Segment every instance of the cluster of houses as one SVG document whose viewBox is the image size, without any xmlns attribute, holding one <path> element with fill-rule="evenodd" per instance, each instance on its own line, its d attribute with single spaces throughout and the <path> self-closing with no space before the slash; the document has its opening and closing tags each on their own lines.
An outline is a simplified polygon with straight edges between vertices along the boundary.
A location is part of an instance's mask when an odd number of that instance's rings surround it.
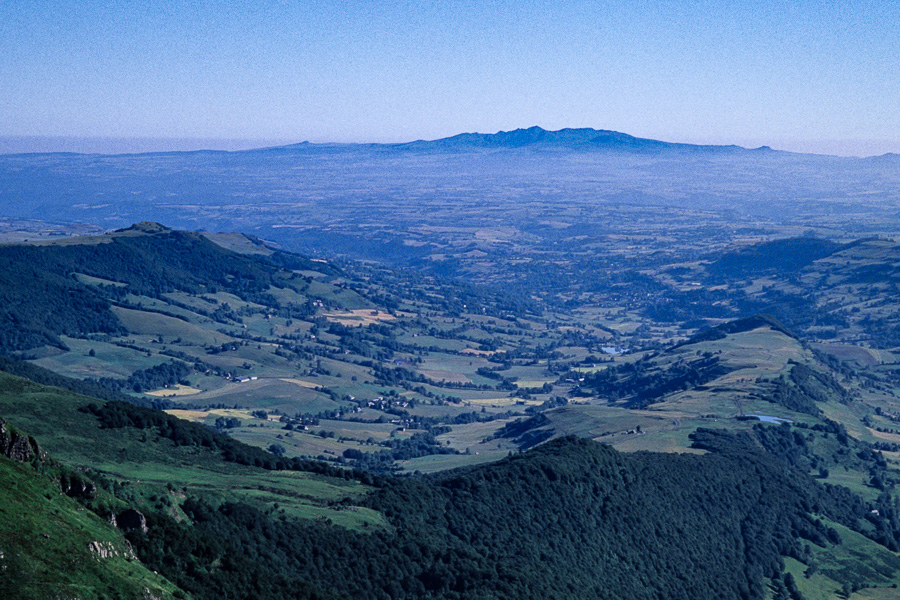
<svg viewBox="0 0 900 600">
<path fill-rule="evenodd" d="M 372 400 L 367 401 L 367 407 L 383 411 L 391 407 L 404 408 L 409 408 L 409 402 L 404 400 L 387 400 L 380 396 Z"/>
</svg>

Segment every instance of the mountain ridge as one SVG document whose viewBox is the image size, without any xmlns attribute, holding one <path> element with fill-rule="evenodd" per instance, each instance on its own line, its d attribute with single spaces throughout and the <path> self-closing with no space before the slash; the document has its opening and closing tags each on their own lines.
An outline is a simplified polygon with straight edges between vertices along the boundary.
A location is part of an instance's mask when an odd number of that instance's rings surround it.
<svg viewBox="0 0 900 600">
<path fill-rule="evenodd" d="M 492 133 L 467 132 L 431 140 L 420 139 L 407 142 L 387 143 L 356 142 L 352 143 L 302 141 L 297 143 L 240 150 L 173 150 L 148 152 L 104 153 L 52 152 L 19 153 L 4 155 L 13 157 L 60 156 L 114 156 L 118 157 L 137 156 L 208 155 L 244 155 L 258 153 L 280 153 L 292 151 L 340 150 L 418 150 L 422 151 L 478 149 L 565 149 L 579 151 L 591 151 L 622 152 L 642 154 L 656 154 L 665 152 L 730 154 L 739 153 L 769 154 L 776 153 L 782 155 L 807 154 L 776 150 L 768 146 L 748 148 L 733 144 L 724 145 L 671 142 L 648 138 L 644 138 L 613 130 L 586 128 L 564 128 L 557 130 L 549 130 L 536 126 Z"/>
<path fill-rule="evenodd" d="M 702 145 L 663 141 L 654 139 L 636 137 L 629 134 L 611 130 L 599 130 L 591 128 L 565 128 L 558 130 L 546 130 L 538 126 L 507 131 L 500 131 L 494 134 L 464 133 L 431 141 L 419 140 L 405 144 L 399 144 L 398 147 L 423 149 L 437 147 L 450 149 L 467 147 L 484 148 L 561 148 L 590 151 L 622 151 L 642 153 L 655 153 L 668 151 L 691 152 L 777 152 L 766 146 L 755 149 L 749 149 L 734 145 Z"/>
</svg>

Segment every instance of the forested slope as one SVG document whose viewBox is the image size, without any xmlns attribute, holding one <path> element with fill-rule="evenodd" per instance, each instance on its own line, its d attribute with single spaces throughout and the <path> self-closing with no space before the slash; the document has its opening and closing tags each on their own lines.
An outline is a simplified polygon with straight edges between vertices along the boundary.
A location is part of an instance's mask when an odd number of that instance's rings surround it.
<svg viewBox="0 0 900 600">
<path fill-rule="evenodd" d="M 389 480 L 369 496 L 366 504 L 385 513 L 392 529 L 359 534 L 328 526 L 290 522 L 243 505 L 229 504 L 216 508 L 192 499 L 184 504 L 195 525 L 188 527 L 165 518 L 154 521 L 148 535 L 129 534 L 143 561 L 201 597 L 216 597 L 237 581 L 255 598 L 299 597 L 370 598 L 763 598 L 769 585 L 782 586 L 785 556 L 811 564 L 811 549 L 840 543 L 840 537 L 828 521 L 866 532 L 868 507 L 854 495 L 820 486 L 744 440 L 736 443 L 746 451 L 742 456 L 715 454 L 702 456 L 641 453 L 628 455 L 584 439 L 563 438 L 493 465 L 433 478 Z M 900 566 L 897 559 L 879 583 L 888 584 Z"/>
<path fill-rule="evenodd" d="M 198 233 L 170 230 L 157 224 L 143 223 L 121 231 L 73 244 L 20 244 L 0 246 L 0 347 L 3 353 L 34 348 L 46 344 L 64 347 L 58 336 L 94 333 L 123 333 L 125 329 L 109 308 L 128 293 L 157 297 L 166 292 L 180 291 L 196 294 L 224 290 L 248 297 L 261 294 L 274 283 L 281 267 L 301 268 L 310 265 L 309 261 L 297 255 L 276 254 L 272 257 L 234 253 L 212 242 Z M 76 275 L 85 275 L 98 279 L 102 285 L 84 285 Z M 317 264 L 318 269 L 331 270 L 327 265 Z"/>
<path fill-rule="evenodd" d="M 777 436 L 705 431 L 697 443 L 711 452 L 704 455 L 645 453 L 623 454 L 596 442 L 572 437 L 561 438 L 494 464 L 425 477 L 379 478 L 365 496 L 328 499 L 328 516 L 314 521 L 272 504 L 257 502 L 252 494 L 230 494 L 211 478 L 185 487 L 130 480 L 114 464 L 129 464 L 116 447 L 141 458 L 143 473 L 170 470 L 182 477 L 191 453 L 200 461 L 192 478 L 224 468 L 230 458 L 214 449 L 218 435 L 173 432 L 169 416 L 146 408 L 125 409 L 124 405 L 66 395 L 58 399 L 54 425 L 39 436 L 74 457 L 90 455 L 90 447 L 74 452 L 54 439 L 79 435 L 92 437 L 107 470 L 87 470 L 83 475 L 107 500 L 80 498 L 86 508 L 102 513 L 111 506 L 140 508 L 149 528 L 125 533 L 140 561 L 195 598 L 495 598 L 764 598 L 770 586 L 787 589 L 784 556 L 812 568 L 820 554 L 841 543 L 838 525 L 859 533 L 869 551 L 887 557 L 878 575 L 860 575 L 860 559 L 827 573 L 836 593 L 841 586 L 892 585 L 900 575 L 900 559 L 873 540 L 896 547 L 900 532 L 892 507 L 879 505 L 882 514 L 873 517 L 872 506 L 844 488 L 823 485 L 790 465 L 793 454 Z M 8 378 L 4 390 L 32 402 L 54 403 L 54 390 Z M 383 525 L 346 527 L 333 522 L 340 514 L 369 510 L 381 515 Z M 269 472 L 251 464 L 231 473 L 246 483 Z M 33 411 L 20 407 L 13 411 L 10 396 L 5 411 L 25 416 Z M 314 487 L 296 488 L 295 494 L 317 493 Z M 760 425 L 766 431 L 783 431 L 780 426 Z"/>
</svg>

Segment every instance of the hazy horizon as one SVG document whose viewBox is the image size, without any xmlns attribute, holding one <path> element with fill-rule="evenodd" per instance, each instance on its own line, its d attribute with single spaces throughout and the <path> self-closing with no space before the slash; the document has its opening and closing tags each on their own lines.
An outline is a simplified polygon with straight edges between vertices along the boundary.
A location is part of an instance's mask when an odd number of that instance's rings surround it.
<svg viewBox="0 0 900 600">
<path fill-rule="evenodd" d="M 0 155 L 36 153 L 121 154 L 164 152 L 185 152 L 205 150 L 218 151 L 237 151 L 288 145 L 303 142 L 320 144 L 337 143 L 341 144 L 396 143 L 412 142 L 421 139 L 436 139 L 440 138 L 334 139 L 242 139 L 207 137 L 189 138 L 143 137 L 64 136 L 0 136 Z M 667 142 L 706 145 L 736 145 L 748 148 L 764 146 L 791 152 L 849 157 L 867 157 L 900 152 L 895 143 L 885 140 L 777 140 L 745 139 L 723 140 L 691 139 L 663 139 Z M 498 131 L 462 131 L 454 133 L 477 133 L 492 134 Z"/>
<path fill-rule="evenodd" d="M 831 5 L 805 0 L 789 3 L 766 0 L 749 4 L 676 0 L 553 3 L 539 0 L 514 0 L 401 3 L 369 0 L 348 4 L 312 1 L 97 3 L 56 0 L 50 3 L 3 3 L 0 8 L 0 137 L 159 140 L 277 140 L 327 142 L 394 142 L 441 138 L 468 131 L 488 133 L 537 125 L 549 130 L 586 127 L 619 131 L 643 138 L 694 143 L 757 146 L 835 154 L 868 155 L 900 151 L 900 5 L 869 0 Z"/>
</svg>

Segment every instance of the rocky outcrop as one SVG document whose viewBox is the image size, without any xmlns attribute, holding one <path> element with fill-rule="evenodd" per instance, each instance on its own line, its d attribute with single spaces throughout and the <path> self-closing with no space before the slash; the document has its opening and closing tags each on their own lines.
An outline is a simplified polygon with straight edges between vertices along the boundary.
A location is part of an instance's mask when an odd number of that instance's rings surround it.
<svg viewBox="0 0 900 600">
<path fill-rule="evenodd" d="M 40 447 L 35 439 L 31 437 L 20 433 L 11 428 L 4 419 L 0 418 L 0 454 L 18 462 L 29 462 L 36 458 L 41 461 L 45 460 L 47 455 Z"/>
<path fill-rule="evenodd" d="M 128 509 L 116 516 L 116 523 L 120 530 L 124 532 L 135 530 L 139 530 L 145 534 L 148 530 L 145 516 L 139 511 L 132 509 Z"/>
<path fill-rule="evenodd" d="M 60 488 L 62 492 L 70 497 L 77 498 L 94 498 L 97 494 L 97 488 L 93 482 L 77 473 L 64 473 L 60 475 Z"/>
<path fill-rule="evenodd" d="M 92 555 L 100 559 L 107 559 L 117 555 L 115 548 L 110 542 L 93 541 L 89 544 L 88 548 Z"/>
<path fill-rule="evenodd" d="M 41 448 L 36 440 L 32 437 L 21 433 L 12 428 L 4 419 L 0 418 L 0 454 L 15 461 L 25 463 L 32 463 L 36 460 L 42 463 L 54 464 L 49 458 L 48 454 Z M 94 498 L 98 492 L 94 483 L 80 474 L 63 469 L 58 479 L 60 490 L 65 494 L 74 498 Z"/>
<path fill-rule="evenodd" d="M 117 548 L 112 542 L 106 541 L 93 541 L 88 544 L 88 549 L 95 558 L 100 559 L 107 559 L 120 556 L 130 560 L 137 560 L 133 550 L 129 545 L 122 549 Z"/>
</svg>

